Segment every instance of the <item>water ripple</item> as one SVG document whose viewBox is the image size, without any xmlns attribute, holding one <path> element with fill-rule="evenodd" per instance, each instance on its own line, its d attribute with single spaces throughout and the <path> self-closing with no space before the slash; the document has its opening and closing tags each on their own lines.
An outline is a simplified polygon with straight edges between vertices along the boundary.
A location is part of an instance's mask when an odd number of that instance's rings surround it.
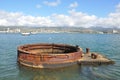
<svg viewBox="0 0 120 80">
<path fill-rule="evenodd" d="M 102 35 L 96 34 L 77 34 L 79 33 L 72 34 L 64 33 L 61 33 L 57 34 L 40 34 L 28 36 L 22 36 L 19 34 L 0 34 L 0 62 L 0 80 L 119 80 L 120 78 L 120 37 L 118 33 L 118 35 L 106 34 Z M 85 48 L 88 47 L 92 50 L 90 51 L 95 51 L 99 52 L 104 55 L 115 61 L 115 64 L 111 65 L 93 66 L 84 66 L 76 65 L 65 68 L 55 69 L 35 69 L 22 66 L 18 65 L 16 61 L 17 56 L 17 52 L 16 50 L 18 45 L 20 45 L 30 43 L 42 43 L 62 43 L 74 45 L 78 45 L 83 48 L 84 52 L 85 50 Z"/>
</svg>

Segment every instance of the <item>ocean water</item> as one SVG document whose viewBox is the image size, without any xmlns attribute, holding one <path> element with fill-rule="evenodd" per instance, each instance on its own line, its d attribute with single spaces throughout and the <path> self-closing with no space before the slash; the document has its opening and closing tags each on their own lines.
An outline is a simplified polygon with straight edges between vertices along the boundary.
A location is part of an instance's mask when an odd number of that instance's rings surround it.
<svg viewBox="0 0 120 80">
<path fill-rule="evenodd" d="M 49 34 L 45 33 L 43 34 L 39 34 L 27 36 L 23 36 L 20 34 L 0 34 L 0 80 L 120 80 L 120 34 L 88 34 L 70 33 L 63 33 Z M 17 64 L 17 46 L 25 44 L 29 44 L 30 43 L 58 43 L 74 45 L 79 45 L 85 52 L 85 48 L 90 48 L 91 51 L 98 52 L 105 55 L 106 56 L 116 62 L 112 65 L 89 66 L 81 65 L 75 65 L 63 68 L 55 69 L 36 69 L 27 67 Z"/>
</svg>

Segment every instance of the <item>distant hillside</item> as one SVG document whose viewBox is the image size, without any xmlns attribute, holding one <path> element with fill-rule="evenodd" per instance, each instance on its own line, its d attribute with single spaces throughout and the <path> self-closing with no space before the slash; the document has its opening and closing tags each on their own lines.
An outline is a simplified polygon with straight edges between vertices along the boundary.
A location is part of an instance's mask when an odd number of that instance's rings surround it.
<svg viewBox="0 0 120 80">
<path fill-rule="evenodd" d="M 7 32 L 12 31 L 10 32 L 14 31 L 13 32 L 17 30 L 17 32 L 19 28 L 19 31 L 24 32 L 37 32 L 35 31 L 40 32 L 65 32 L 80 33 L 97 33 L 101 32 L 106 33 L 113 33 L 113 30 L 116 30 L 119 34 L 120 32 L 120 28 L 110 28 L 96 27 L 85 28 L 81 27 L 66 27 L 68 26 L 62 27 L 34 27 L 20 26 L 9 26 L 3 27 L 5 26 L 0 26 L 0 31 L 5 31 L 10 30 Z"/>
</svg>

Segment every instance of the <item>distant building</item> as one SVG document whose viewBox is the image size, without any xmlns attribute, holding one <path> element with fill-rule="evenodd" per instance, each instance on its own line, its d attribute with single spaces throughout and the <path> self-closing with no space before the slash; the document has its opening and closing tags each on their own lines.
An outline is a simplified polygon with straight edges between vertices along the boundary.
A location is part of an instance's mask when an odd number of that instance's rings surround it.
<svg viewBox="0 0 120 80">
<path fill-rule="evenodd" d="M 9 29 L 8 27 L 6 32 L 10 32 L 10 27 Z"/>
<path fill-rule="evenodd" d="M 99 31 L 98 34 L 105 34 L 103 32 Z"/>
<path fill-rule="evenodd" d="M 120 33 L 118 31 L 113 29 L 112 32 L 114 34 Z"/>
</svg>

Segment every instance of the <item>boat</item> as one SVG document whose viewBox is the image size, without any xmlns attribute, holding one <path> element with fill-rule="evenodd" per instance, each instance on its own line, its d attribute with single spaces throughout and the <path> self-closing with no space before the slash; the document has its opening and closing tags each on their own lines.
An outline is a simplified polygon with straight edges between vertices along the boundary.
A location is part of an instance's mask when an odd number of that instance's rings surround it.
<svg viewBox="0 0 120 80">
<path fill-rule="evenodd" d="M 24 36 L 28 36 L 32 33 L 28 32 L 20 33 Z"/>
<path fill-rule="evenodd" d="M 31 32 L 31 34 L 38 34 L 37 30 L 36 32 Z"/>
</svg>

